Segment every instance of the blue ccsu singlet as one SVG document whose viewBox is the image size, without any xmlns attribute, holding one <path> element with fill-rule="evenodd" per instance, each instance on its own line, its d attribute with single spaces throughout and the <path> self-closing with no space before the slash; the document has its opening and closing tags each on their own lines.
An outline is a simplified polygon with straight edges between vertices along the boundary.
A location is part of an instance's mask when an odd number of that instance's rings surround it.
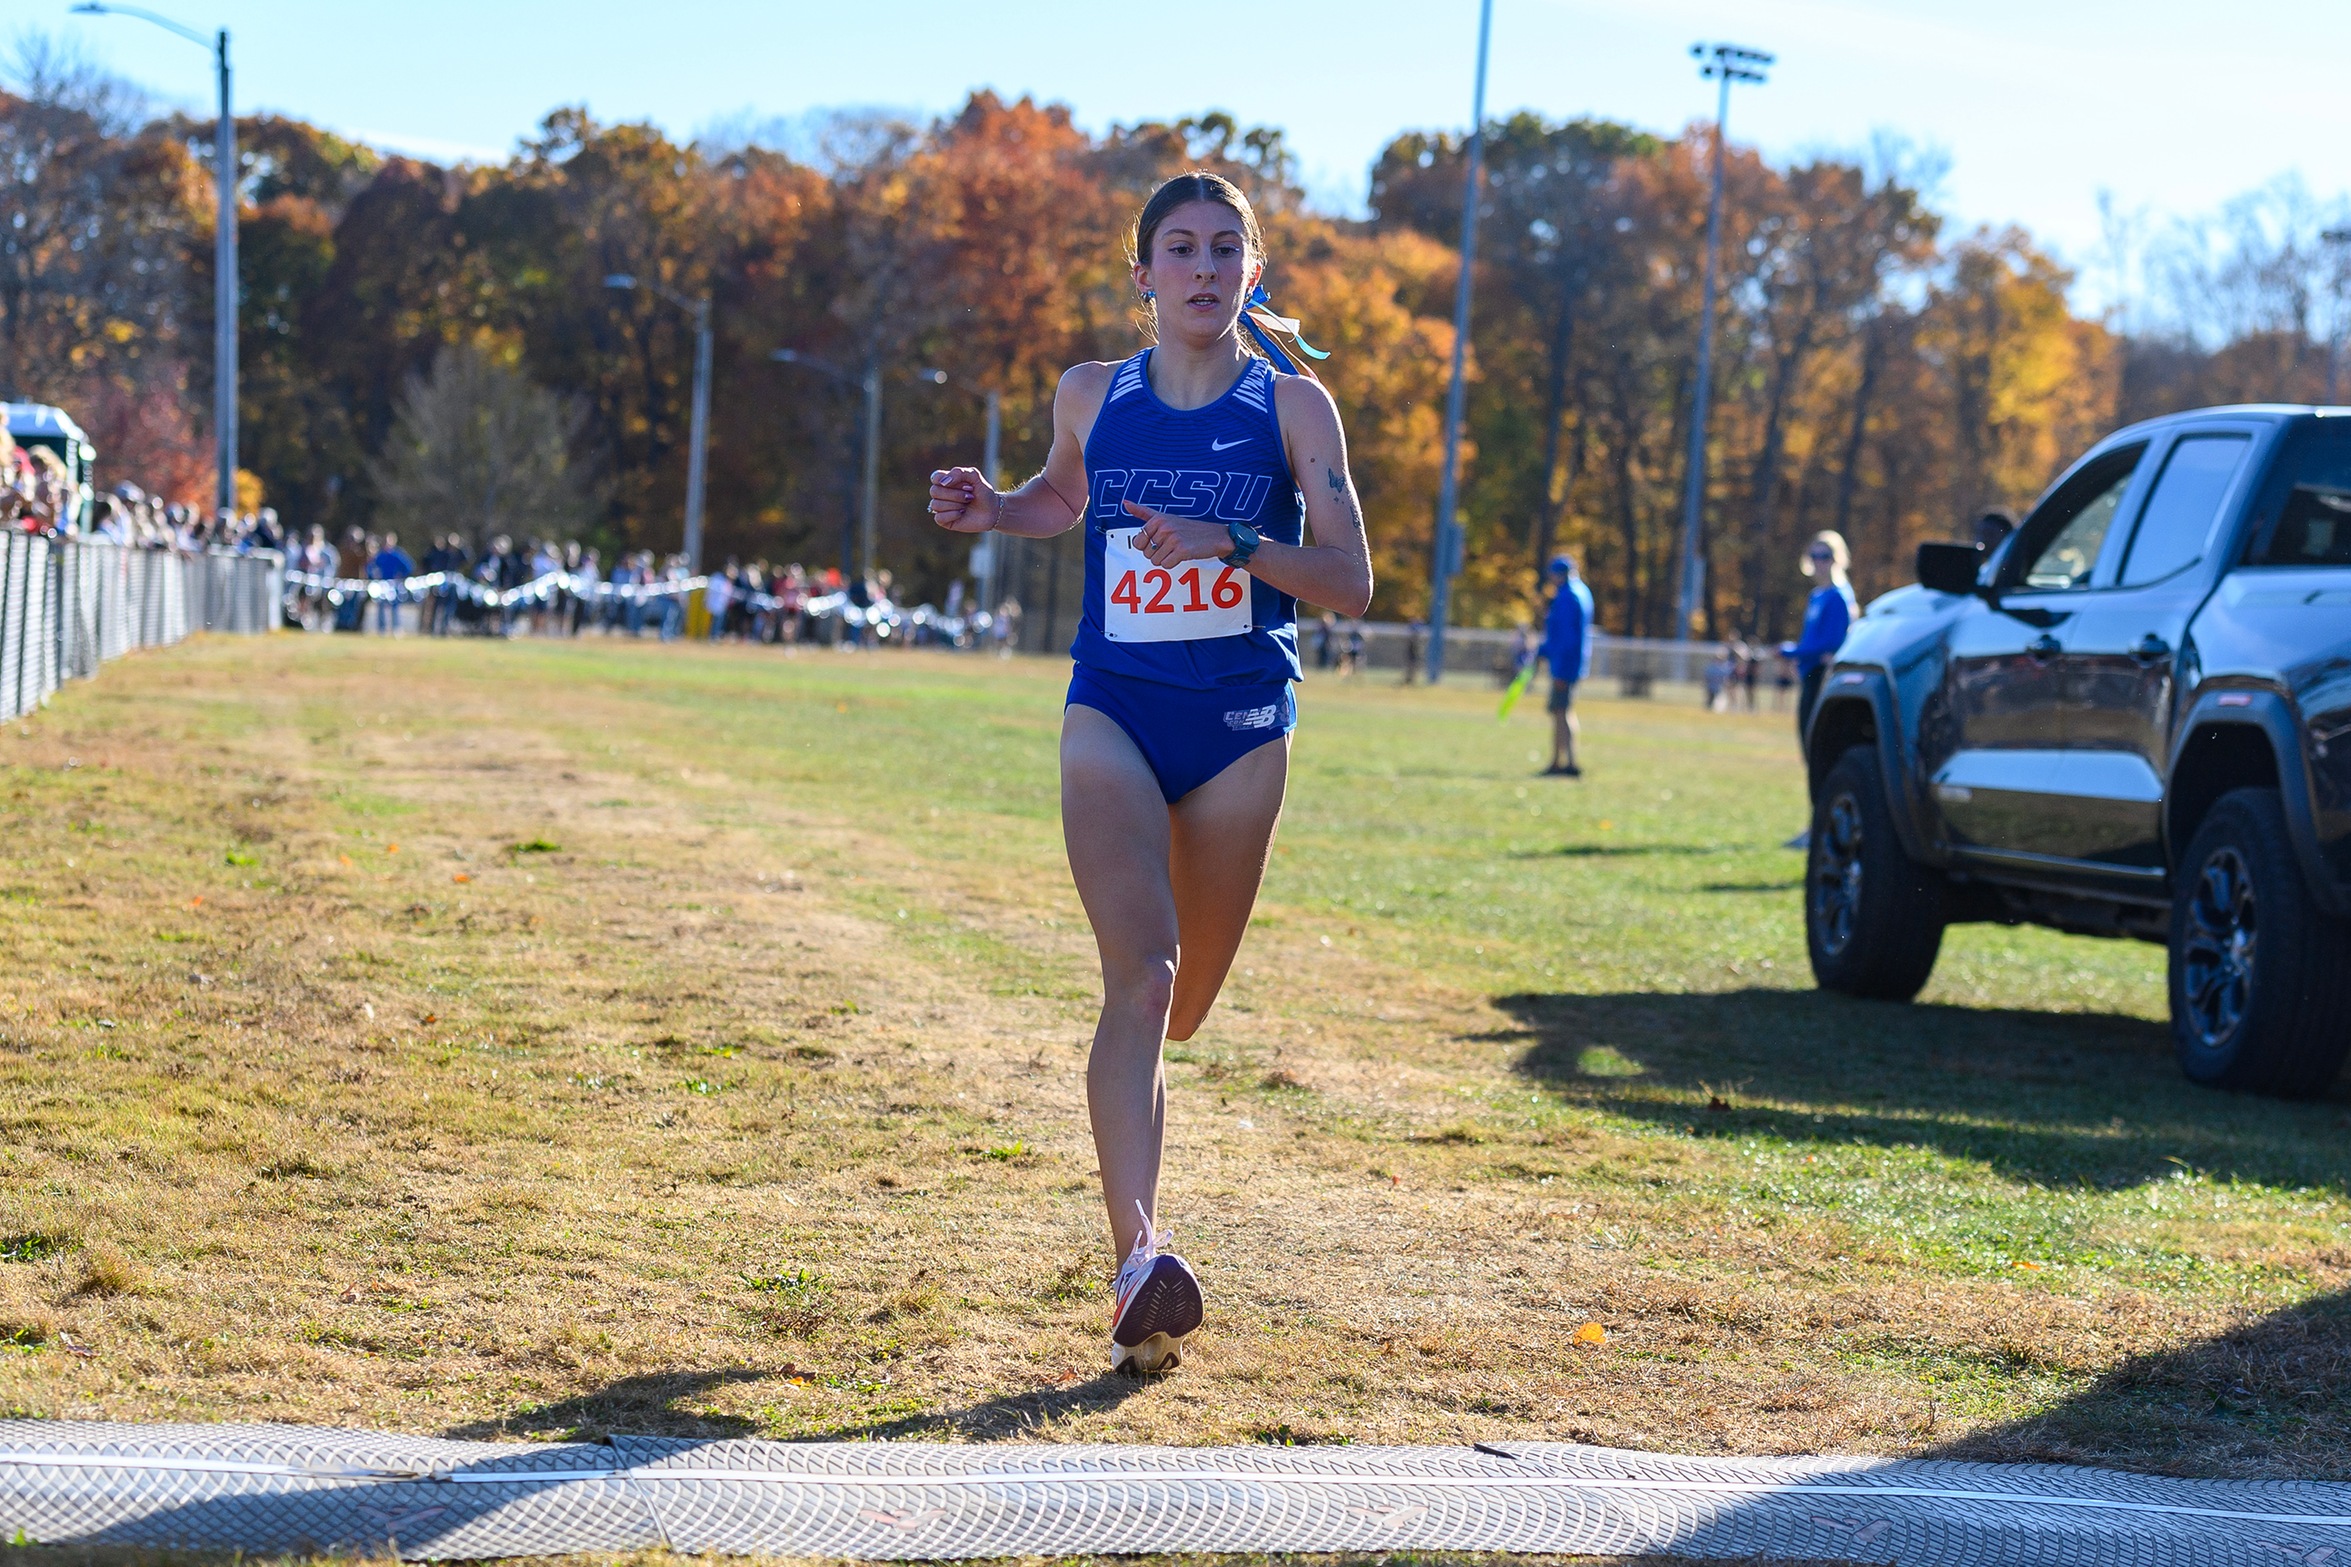
<svg viewBox="0 0 2351 1567">
<path fill-rule="evenodd" d="M 1290 471 L 1275 405 L 1275 373 L 1253 358 L 1225 394 L 1199 409 L 1177 410 L 1158 399 L 1149 382 L 1149 349 L 1118 366 L 1086 444 L 1085 586 L 1083 610 L 1071 652 L 1076 666 L 1067 702 L 1100 710 L 1127 732 L 1152 768 L 1165 798 L 1174 803 L 1248 752 L 1291 731 L 1296 719 L 1290 683 L 1299 677 L 1293 598 L 1214 558 L 1158 569 L 1131 547 L 1139 523 L 1121 504 L 1127 500 L 1171 516 L 1248 524 L 1269 541 L 1295 546 L 1303 542 L 1303 502 Z"/>
</svg>

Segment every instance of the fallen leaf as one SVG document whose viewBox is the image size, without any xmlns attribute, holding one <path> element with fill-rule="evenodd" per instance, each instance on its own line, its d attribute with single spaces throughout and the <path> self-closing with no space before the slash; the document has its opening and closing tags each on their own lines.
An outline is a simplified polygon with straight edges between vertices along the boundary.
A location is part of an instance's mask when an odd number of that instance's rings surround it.
<svg viewBox="0 0 2351 1567">
<path fill-rule="evenodd" d="M 461 872 L 453 874 L 453 881 L 459 883 L 466 883 L 470 881 L 470 874 Z"/>
<path fill-rule="evenodd" d="M 345 1304 L 356 1303 L 359 1298 L 357 1287 L 351 1286 L 342 1291 L 337 1298 L 340 1302 Z"/>
<path fill-rule="evenodd" d="M 352 859 L 348 854 L 338 856 L 340 863 L 346 866 L 350 866 L 354 863 Z"/>
<path fill-rule="evenodd" d="M 399 846 L 395 843 L 387 846 L 386 854 L 397 854 L 399 851 Z"/>
<path fill-rule="evenodd" d="M 431 1025 L 437 1022 L 437 1014 L 427 1013 L 422 1020 L 423 1024 L 427 1025 Z"/>
<path fill-rule="evenodd" d="M 199 895 L 191 898 L 187 906 L 192 909 L 200 906 L 204 901 L 201 895 Z"/>
<path fill-rule="evenodd" d="M 2019 1269 L 2039 1271 L 2042 1265 L 2034 1261 L 2018 1259 L 2012 1262 L 2012 1267 Z"/>
<path fill-rule="evenodd" d="M 1607 1333 L 1604 1327 L 1595 1320 L 1581 1325 L 1571 1336 L 1572 1342 L 1596 1347 L 1607 1343 Z"/>
</svg>

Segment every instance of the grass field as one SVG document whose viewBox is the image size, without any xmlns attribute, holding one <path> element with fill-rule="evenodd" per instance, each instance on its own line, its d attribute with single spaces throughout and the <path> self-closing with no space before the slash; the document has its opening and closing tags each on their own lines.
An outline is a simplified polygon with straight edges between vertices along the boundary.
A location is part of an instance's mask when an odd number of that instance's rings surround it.
<svg viewBox="0 0 2351 1567">
<path fill-rule="evenodd" d="M 1486 689 L 1308 686 L 1288 814 L 1262 908 L 1223 1006 L 1171 1060 L 1169 1219 L 1211 1293 L 1211 1331 L 1185 1371 L 1149 1384 L 1104 1375 L 1107 1257 L 1080 1092 L 1095 986 L 1090 941 L 1060 858 L 1053 752 L 1062 664 L 581 644 L 279 639 L 203 642 L 126 661 L 0 736 L 0 1410 L 47 1416 L 308 1420 L 475 1436 L 635 1430 L 815 1437 L 1448 1442 L 1530 1436 L 1683 1451 L 2054 1456 L 2197 1473 L 2351 1477 L 2351 1100 L 2287 1105 L 2190 1090 L 2170 1066 L 2156 949 L 1976 926 L 1955 931 L 1920 1005 L 1855 1004 L 1811 989 L 1797 908 L 1802 790 L 1787 720 L 1592 701 L 1584 783 L 1535 779 L 1543 715 L 1497 725 Z"/>
</svg>

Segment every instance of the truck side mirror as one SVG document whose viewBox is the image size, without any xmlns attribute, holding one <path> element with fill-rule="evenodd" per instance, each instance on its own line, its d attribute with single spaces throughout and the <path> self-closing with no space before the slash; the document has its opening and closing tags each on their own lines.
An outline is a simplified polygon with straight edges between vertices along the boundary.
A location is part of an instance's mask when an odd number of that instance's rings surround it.
<svg viewBox="0 0 2351 1567">
<path fill-rule="evenodd" d="M 1931 590 L 1944 593 L 1972 595 L 1978 591 L 1978 580 L 1985 554 L 1977 545 L 1952 542 L 1926 542 L 1919 545 L 1916 558 L 1916 576 L 1921 585 Z"/>
</svg>

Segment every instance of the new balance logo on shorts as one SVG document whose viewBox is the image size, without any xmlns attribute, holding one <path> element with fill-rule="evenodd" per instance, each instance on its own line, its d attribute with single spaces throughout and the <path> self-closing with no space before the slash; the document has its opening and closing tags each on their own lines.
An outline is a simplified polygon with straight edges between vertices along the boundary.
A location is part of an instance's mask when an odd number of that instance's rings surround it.
<svg viewBox="0 0 2351 1567">
<path fill-rule="evenodd" d="M 1222 719 L 1230 730 L 1238 731 L 1273 728 L 1279 723 L 1279 703 L 1254 708 L 1225 712 Z"/>
</svg>

